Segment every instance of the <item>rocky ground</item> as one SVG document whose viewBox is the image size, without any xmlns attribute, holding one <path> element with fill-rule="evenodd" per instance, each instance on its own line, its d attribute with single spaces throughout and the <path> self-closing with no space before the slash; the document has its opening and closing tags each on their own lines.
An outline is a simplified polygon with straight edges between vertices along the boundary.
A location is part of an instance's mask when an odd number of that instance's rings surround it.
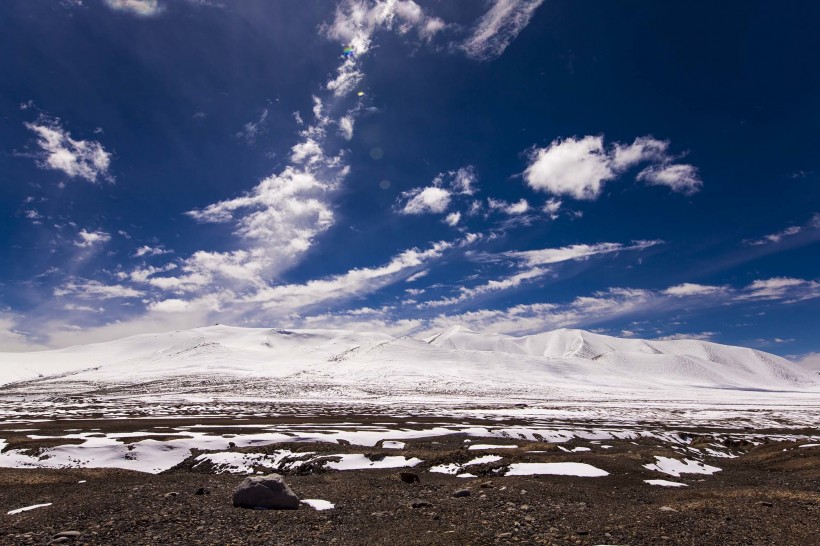
<svg viewBox="0 0 820 546">
<path fill-rule="evenodd" d="M 815 545 L 820 535 L 820 448 L 798 448 L 799 442 L 768 442 L 758 446 L 729 446 L 741 457 L 705 459 L 723 470 L 712 475 L 687 474 L 674 478 L 642 467 L 659 455 L 673 457 L 679 455 L 655 439 L 605 442 L 613 448 L 570 453 L 548 443 L 495 440 L 487 443 L 518 445 L 516 449 L 468 451 L 464 435 L 408 440 L 404 449 L 387 449 L 320 443 L 294 443 L 238 449 L 256 454 L 281 449 L 327 453 L 364 453 L 375 459 L 383 455 L 416 457 L 425 461 L 412 469 L 352 470 L 303 469 L 286 475 L 286 481 L 301 499 L 324 499 L 335 504 L 333 509 L 318 511 L 306 505 L 291 511 L 253 510 L 232 507 L 232 491 L 244 478 L 236 474 L 216 474 L 210 465 L 194 466 L 193 457 L 174 468 L 158 475 L 111 469 L 0 469 L 0 544 L 325 544 L 602 544 L 742 544 Z M 499 463 L 470 466 L 477 478 L 461 478 L 427 471 L 433 465 L 464 462 L 486 453 L 504 456 L 504 462 L 584 462 L 609 472 L 609 476 L 592 478 L 565 476 L 498 476 Z M 688 484 L 685 488 L 656 487 L 643 482 L 647 479 L 666 479 Z M 9 516 L 7 511 L 44 502 L 52 505 Z M 399 478 L 400 471 L 416 473 L 420 481 L 408 483 Z M 590 446 L 589 442 L 575 440 L 561 447 Z M 712 440 L 705 435 L 692 441 L 706 445 Z"/>
</svg>

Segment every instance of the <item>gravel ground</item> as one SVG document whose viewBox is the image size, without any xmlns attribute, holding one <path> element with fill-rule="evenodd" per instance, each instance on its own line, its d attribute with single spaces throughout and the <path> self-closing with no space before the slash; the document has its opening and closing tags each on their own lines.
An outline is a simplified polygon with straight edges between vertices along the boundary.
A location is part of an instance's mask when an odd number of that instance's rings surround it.
<svg viewBox="0 0 820 546">
<path fill-rule="evenodd" d="M 257 453 L 285 448 L 324 453 L 358 453 L 414 456 L 424 460 L 417 468 L 345 471 L 320 470 L 285 476 L 288 483 L 301 499 L 324 499 L 336 504 L 334 509 L 318 511 L 304 504 L 296 511 L 270 511 L 233 508 L 230 496 L 243 477 L 235 474 L 215 474 L 203 465 L 193 467 L 193 457 L 170 471 L 156 475 L 109 469 L 0 469 L 0 544 L 79 544 L 390 544 L 619 544 L 814 545 L 820 535 L 820 448 L 799 449 L 794 442 L 770 442 L 757 447 L 732 448 L 746 453 L 737 458 L 707 458 L 706 462 L 724 469 L 713 475 L 668 476 L 642 468 L 657 455 L 677 456 L 669 447 L 654 440 L 606 442 L 614 447 L 604 450 L 577 440 L 563 447 L 590 446 L 592 451 L 566 453 L 553 444 L 516 442 L 518 449 L 467 451 L 462 434 L 432 439 L 410 440 L 402 450 L 318 443 L 279 444 L 238 450 Z M 478 478 L 459 478 L 426 470 L 434 464 L 462 462 L 484 454 L 498 454 L 505 462 L 584 462 L 610 472 L 608 476 L 593 478 L 562 476 L 500 476 L 494 473 L 497 463 L 469 467 Z M 684 489 L 646 485 L 645 479 L 665 479 L 688 484 Z M 13 515 L 5 515 L 8 510 L 41 503 L 53 505 Z M 406 483 L 399 478 L 400 470 L 418 474 L 418 483 Z M 454 491 L 468 489 L 469 496 L 453 497 Z"/>
</svg>

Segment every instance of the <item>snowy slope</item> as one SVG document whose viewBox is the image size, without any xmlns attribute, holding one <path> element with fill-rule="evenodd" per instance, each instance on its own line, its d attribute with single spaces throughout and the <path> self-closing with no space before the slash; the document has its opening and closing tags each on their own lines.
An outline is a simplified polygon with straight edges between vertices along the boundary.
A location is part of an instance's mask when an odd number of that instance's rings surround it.
<svg viewBox="0 0 820 546">
<path fill-rule="evenodd" d="M 560 330 L 522 337 L 478 333 L 457 327 L 425 340 L 340 330 L 284 330 L 217 326 L 153 335 L 142 335 L 105 343 L 32 353 L 0 353 L 0 382 L 8 390 L 36 386 L 45 392 L 159 393 L 205 392 L 235 396 L 267 395 L 321 398 L 325 396 L 346 397 L 386 396 L 413 393 L 435 395 L 524 395 L 537 397 L 615 389 L 658 390 L 673 394 L 680 389 L 696 390 L 717 389 L 784 391 L 820 389 L 817 379 L 783 358 L 753 350 L 693 340 L 649 341 L 608 337 L 580 330 Z"/>
</svg>

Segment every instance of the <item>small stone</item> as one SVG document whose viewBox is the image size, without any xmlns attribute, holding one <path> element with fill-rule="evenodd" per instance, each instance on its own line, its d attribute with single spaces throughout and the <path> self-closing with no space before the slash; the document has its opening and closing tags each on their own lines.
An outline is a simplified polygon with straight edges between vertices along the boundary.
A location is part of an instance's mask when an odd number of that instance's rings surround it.
<svg viewBox="0 0 820 546">
<path fill-rule="evenodd" d="M 671 507 L 667 506 L 663 506 L 659 508 L 661 511 L 674 512 L 678 512 L 677 510 Z"/>
<path fill-rule="evenodd" d="M 501 533 L 497 535 L 496 534 L 496 538 L 508 538 L 512 536 L 512 533 L 510 532 L 504 532 L 506 533 Z"/>
<path fill-rule="evenodd" d="M 426 501 L 422 500 L 416 500 L 412 502 L 411 502 L 410 506 L 413 508 L 424 508 L 433 506 L 432 504 Z"/>
<path fill-rule="evenodd" d="M 456 491 L 451 495 L 456 498 L 461 498 L 470 496 L 470 491 L 466 489 L 461 489 Z"/>
<path fill-rule="evenodd" d="M 82 534 L 78 531 L 74 530 L 70 530 L 68 531 L 63 531 L 56 534 L 54 538 L 66 537 L 67 538 L 75 538 L 80 536 Z"/>
<path fill-rule="evenodd" d="M 758 505 L 768 507 L 772 507 L 773 505 L 773 503 L 772 502 L 764 501 L 760 501 L 756 503 Z"/>
<path fill-rule="evenodd" d="M 420 479 L 418 475 L 414 473 L 410 472 L 400 472 L 399 475 L 400 480 L 406 483 L 420 483 Z"/>
<path fill-rule="evenodd" d="M 163 496 L 167 499 L 173 498 L 179 495 L 179 492 L 173 491 L 168 493 L 167 493 Z"/>
<path fill-rule="evenodd" d="M 202 487 L 201 487 L 196 490 L 195 495 L 208 495 L 210 494 L 210 490 L 206 488 Z"/>
<path fill-rule="evenodd" d="M 487 482 L 483 482 L 480 486 L 482 488 L 493 488 L 494 486 L 492 481 L 485 481 Z"/>
</svg>

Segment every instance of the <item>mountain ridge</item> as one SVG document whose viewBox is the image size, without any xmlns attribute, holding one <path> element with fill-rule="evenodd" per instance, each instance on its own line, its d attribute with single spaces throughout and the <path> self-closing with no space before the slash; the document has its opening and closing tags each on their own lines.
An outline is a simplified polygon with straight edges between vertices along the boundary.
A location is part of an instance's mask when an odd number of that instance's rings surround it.
<svg viewBox="0 0 820 546">
<path fill-rule="evenodd" d="M 815 389 L 820 382 L 808 372 L 784 358 L 752 349 L 696 340 L 646 340 L 608 336 L 578 329 L 561 329 L 523 336 L 475 332 L 458 325 L 425 339 L 349 330 L 248 328 L 218 325 L 158 334 L 144 334 L 106 342 L 32 353 L 0 353 L 0 386 L 24 382 L 48 384 L 57 391 L 70 385 L 126 384 L 155 381 L 171 383 L 185 377 L 267 380 L 283 383 L 298 381 L 300 388 L 327 384 L 390 391 L 413 389 L 413 385 L 441 385 L 470 392 L 522 389 L 538 393 L 554 388 L 581 390 L 586 388 L 693 389 L 710 388 L 764 390 Z"/>
</svg>

